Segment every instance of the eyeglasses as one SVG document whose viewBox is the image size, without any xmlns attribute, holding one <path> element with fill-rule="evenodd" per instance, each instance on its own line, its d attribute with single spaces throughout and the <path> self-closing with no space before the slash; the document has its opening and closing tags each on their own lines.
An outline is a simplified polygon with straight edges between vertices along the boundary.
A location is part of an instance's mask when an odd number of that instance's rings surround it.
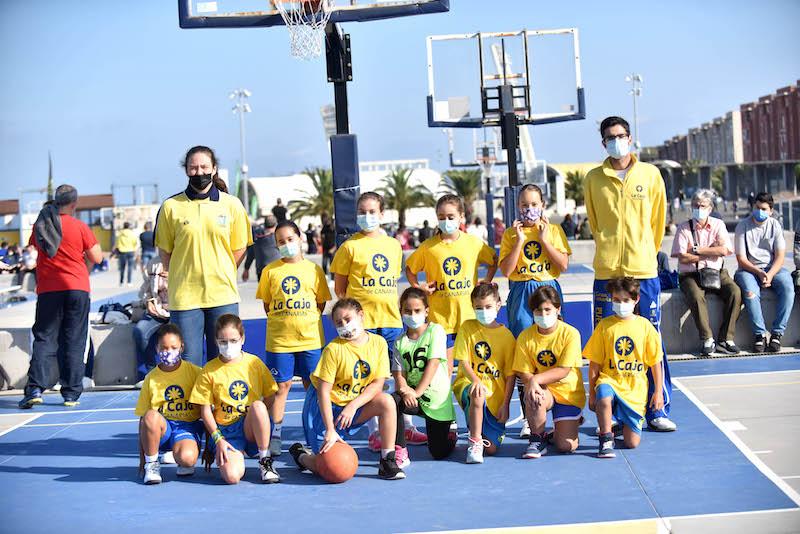
<svg viewBox="0 0 800 534">
<path fill-rule="evenodd" d="M 627 133 L 625 133 L 620 134 L 607 136 L 603 138 L 603 141 L 607 143 L 612 141 L 615 139 L 624 139 L 628 137 L 629 136 Z"/>
</svg>

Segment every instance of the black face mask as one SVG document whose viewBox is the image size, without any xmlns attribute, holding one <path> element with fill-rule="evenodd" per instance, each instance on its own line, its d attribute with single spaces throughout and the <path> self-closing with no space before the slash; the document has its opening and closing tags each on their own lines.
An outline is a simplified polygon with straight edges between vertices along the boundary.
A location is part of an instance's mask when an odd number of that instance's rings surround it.
<svg viewBox="0 0 800 534">
<path fill-rule="evenodd" d="M 201 191 L 207 187 L 212 181 L 213 174 L 206 174 L 202 175 L 195 175 L 189 177 L 189 182 L 192 187 L 197 190 Z"/>
</svg>

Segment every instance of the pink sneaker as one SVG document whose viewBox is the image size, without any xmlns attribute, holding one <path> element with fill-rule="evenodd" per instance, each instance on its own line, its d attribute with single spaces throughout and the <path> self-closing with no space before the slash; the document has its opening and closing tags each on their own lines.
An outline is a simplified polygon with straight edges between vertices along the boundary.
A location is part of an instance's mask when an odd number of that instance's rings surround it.
<svg viewBox="0 0 800 534">
<path fill-rule="evenodd" d="M 408 445 L 423 445 L 427 444 L 428 439 L 427 435 L 419 431 L 414 427 L 409 428 L 405 429 L 405 438 Z"/>
<path fill-rule="evenodd" d="M 370 434 L 368 438 L 368 449 L 373 452 L 380 452 L 382 447 L 381 446 L 382 444 L 380 436 L 378 432 L 373 432 L 375 433 Z"/>
<path fill-rule="evenodd" d="M 396 445 L 395 448 L 395 458 L 397 466 L 401 469 L 408 467 L 411 463 L 409 457 L 407 448 Z"/>
</svg>

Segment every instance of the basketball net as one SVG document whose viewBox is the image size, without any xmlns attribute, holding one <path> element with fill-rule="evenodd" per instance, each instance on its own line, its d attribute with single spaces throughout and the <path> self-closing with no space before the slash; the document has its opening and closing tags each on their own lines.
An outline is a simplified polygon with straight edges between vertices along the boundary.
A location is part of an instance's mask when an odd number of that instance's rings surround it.
<svg viewBox="0 0 800 534">
<path fill-rule="evenodd" d="M 306 60 L 317 58 L 321 55 L 323 47 L 324 30 L 330 18 L 334 0 L 271 0 L 284 21 L 290 35 L 290 52 L 293 57 Z"/>
</svg>

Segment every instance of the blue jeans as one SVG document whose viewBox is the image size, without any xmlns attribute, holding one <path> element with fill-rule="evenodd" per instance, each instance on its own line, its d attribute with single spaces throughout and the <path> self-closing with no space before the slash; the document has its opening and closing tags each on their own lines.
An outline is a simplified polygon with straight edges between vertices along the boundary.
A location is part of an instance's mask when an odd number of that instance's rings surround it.
<svg viewBox="0 0 800 534">
<path fill-rule="evenodd" d="M 156 366 L 156 346 L 157 340 L 155 334 L 158 329 L 163 323 L 156 320 L 146 313 L 145 313 L 141 320 L 136 323 L 133 329 L 133 336 L 136 348 L 137 366 L 137 381 L 143 380 L 146 374 Z"/>
<path fill-rule="evenodd" d="M 215 331 L 215 324 L 218 318 L 225 314 L 238 314 L 239 307 L 238 303 L 208 308 L 177 311 L 171 310 L 170 317 L 172 322 L 180 328 L 184 338 L 185 353 L 183 358 L 202 368 L 206 360 L 203 349 L 203 338 L 205 334 L 205 353 L 208 359 L 214 359 L 218 354 Z"/>
<path fill-rule="evenodd" d="M 141 254 L 141 260 L 142 268 L 146 267 L 146 266 L 151 259 L 156 256 L 156 252 L 154 250 L 152 251 L 147 251 L 143 250 Z"/>
<path fill-rule="evenodd" d="M 127 282 L 129 285 L 132 281 L 132 274 L 133 268 L 135 261 L 135 252 L 120 252 L 118 256 L 120 277 L 120 285 L 124 282 L 126 268 L 127 266 Z"/>
<path fill-rule="evenodd" d="M 747 271 L 740 270 L 735 273 L 734 280 L 741 289 L 743 302 L 751 321 L 755 336 L 761 336 L 767 333 L 762 310 L 760 297 L 762 288 L 755 275 Z M 782 269 L 775 274 L 770 287 L 776 292 L 778 299 L 775 318 L 772 325 L 772 333 L 781 334 L 785 332 L 792 308 L 794 297 L 794 288 L 791 276 L 788 270 Z"/>
</svg>

